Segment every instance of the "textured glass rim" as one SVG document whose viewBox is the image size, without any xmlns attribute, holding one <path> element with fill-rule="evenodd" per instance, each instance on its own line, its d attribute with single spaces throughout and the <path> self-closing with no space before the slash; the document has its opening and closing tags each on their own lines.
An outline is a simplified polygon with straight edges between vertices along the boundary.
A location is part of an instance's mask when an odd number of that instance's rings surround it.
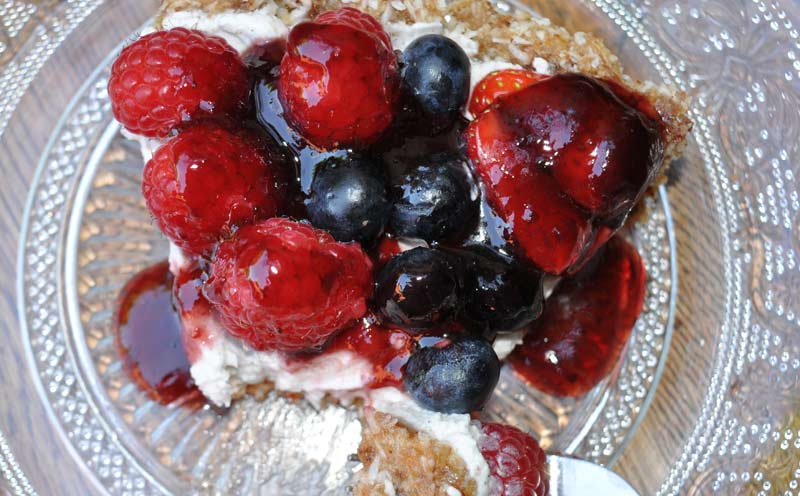
<svg viewBox="0 0 800 496">
<path fill-rule="evenodd" d="M 33 209 L 36 199 L 36 185 L 40 184 L 46 169 L 49 153 L 54 147 L 59 136 L 57 131 L 64 128 L 73 112 L 99 75 L 107 68 L 120 51 L 130 40 L 124 39 L 113 48 L 100 62 L 81 85 L 65 107 L 44 147 L 31 181 L 32 186 L 27 196 L 20 229 L 20 236 L 18 244 L 16 290 L 18 320 L 28 367 L 33 376 L 38 397 L 44 405 L 49 419 L 57 427 L 58 435 L 71 454 L 78 460 L 84 460 L 63 427 L 44 389 L 30 342 L 31 336 L 27 321 L 25 307 L 25 255 Z M 87 386 L 83 374 L 76 374 L 76 380 L 80 385 L 95 416 L 106 431 L 114 434 L 110 441 L 122 449 L 127 459 L 138 468 L 141 474 L 165 494 L 169 492 L 140 461 L 137 450 L 128 450 L 129 446 L 125 443 L 121 445 L 117 430 L 111 428 L 114 424 L 108 421 L 102 409 L 98 407 L 95 396 Z M 69 209 L 67 218 L 63 219 L 59 230 L 60 237 L 54 240 L 58 245 L 56 270 L 65 270 L 65 250 L 69 252 L 68 243 L 62 237 L 69 236 L 70 230 L 63 228 L 74 220 L 73 209 Z M 70 351 L 69 359 L 76 370 L 82 371 L 84 367 L 76 359 L 76 352 L 71 332 L 65 332 L 66 338 L 65 342 Z M 86 463 L 82 461 L 80 468 L 98 489 L 104 492 L 108 489 L 103 486 L 95 473 Z M 57 294 L 60 318 L 72 327 L 72 318 L 64 302 L 64 294 Z M 69 198 L 74 198 L 84 183 L 83 177 L 73 185 Z M 96 170 L 97 161 L 94 157 L 98 151 L 92 150 L 87 164 L 91 170 Z M 152 18 L 135 30 L 138 32 L 152 24 Z M 119 126 L 115 120 L 108 127 Z M 105 129 L 99 136 L 104 136 L 109 130 Z M 58 278 L 59 284 L 66 278 Z"/>
<path fill-rule="evenodd" d="M 661 377 L 665 368 L 671 346 L 671 341 L 674 330 L 674 324 L 678 294 L 677 248 L 673 220 L 665 185 L 659 185 L 658 189 L 659 201 L 664 211 L 667 236 L 669 247 L 670 277 L 671 282 L 667 321 L 664 336 L 663 346 L 656 369 L 653 376 L 653 384 L 643 402 L 639 413 L 622 442 L 607 463 L 607 467 L 613 467 L 628 447 L 643 421 L 659 387 Z"/>
</svg>

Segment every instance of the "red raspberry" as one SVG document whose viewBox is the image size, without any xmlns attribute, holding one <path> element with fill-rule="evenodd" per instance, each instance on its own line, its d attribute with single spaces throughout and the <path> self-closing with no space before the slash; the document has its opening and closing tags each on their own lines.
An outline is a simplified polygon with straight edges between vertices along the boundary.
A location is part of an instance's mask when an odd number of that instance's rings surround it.
<svg viewBox="0 0 800 496">
<path fill-rule="evenodd" d="M 297 24 L 289 34 L 287 52 L 281 63 L 278 88 L 286 119 L 314 146 L 325 149 L 349 146 L 364 146 L 376 140 L 392 121 L 399 85 L 399 78 L 396 60 L 389 38 L 375 19 L 352 8 L 346 7 L 334 11 L 323 13 L 312 22 Z"/>
<path fill-rule="evenodd" d="M 153 137 L 162 137 L 185 121 L 205 116 L 235 112 L 246 103 L 249 93 L 248 73 L 237 52 L 222 39 L 184 28 L 176 28 L 166 31 L 159 31 L 142 37 L 123 49 L 113 66 L 108 88 L 114 115 L 130 132 Z"/>
<path fill-rule="evenodd" d="M 546 496 L 549 492 L 545 453 L 533 437 L 511 426 L 494 423 L 483 423 L 482 428 L 482 436 L 479 441 L 479 447 L 488 464 L 493 477 L 499 486 L 491 493 L 496 496 Z"/>
<path fill-rule="evenodd" d="M 156 219 L 162 232 L 179 246 L 192 254 L 209 255 L 217 241 L 223 236 L 228 236 L 238 226 L 276 215 L 282 199 L 275 179 L 280 175 L 281 157 L 249 136 L 234 133 L 209 123 L 200 123 L 186 130 L 157 150 L 152 158 L 145 166 L 142 189 L 148 207 Z"/>
<path fill-rule="evenodd" d="M 505 69 L 491 72 L 476 85 L 469 103 L 469 111 L 474 116 L 478 115 L 498 99 L 504 95 L 512 93 L 548 77 L 532 71 L 521 69 Z"/>
<path fill-rule="evenodd" d="M 207 296 L 217 307 L 230 334 L 245 341 L 256 350 L 276 349 L 289 352 L 312 350 L 323 346 L 329 337 L 364 315 L 367 309 L 366 302 L 372 290 L 372 263 L 359 245 L 339 243 L 327 232 L 283 218 L 273 218 L 239 230 L 233 239 L 220 244 L 211 267 L 210 276 L 205 288 Z"/>
</svg>

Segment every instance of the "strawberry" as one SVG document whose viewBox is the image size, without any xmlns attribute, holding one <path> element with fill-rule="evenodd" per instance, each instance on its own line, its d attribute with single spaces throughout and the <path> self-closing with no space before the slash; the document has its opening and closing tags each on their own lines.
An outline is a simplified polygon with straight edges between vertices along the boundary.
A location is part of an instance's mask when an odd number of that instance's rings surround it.
<svg viewBox="0 0 800 496">
<path fill-rule="evenodd" d="M 502 96 L 519 90 L 548 77 L 529 70 L 521 69 L 505 69 L 491 72 L 475 85 L 469 105 L 469 112 L 474 116 L 478 115 Z"/>
<path fill-rule="evenodd" d="M 598 255 L 574 276 L 561 281 L 547 300 L 542 316 L 533 323 L 522 345 L 513 352 L 509 359 L 515 370 L 537 389 L 556 396 L 579 396 L 586 393 L 610 373 L 620 356 L 643 306 L 646 276 L 642 260 L 634 247 L 619 237 L 614 237 L 606 244 Z"/>
<path fill-rule="evenodd" d="M 396 59 L 388 36 L 374 18 L 349 6 L 334 11 L 323 13 L 313 21 L 296 25 L 289 34 L 286 54 L 281 62 L 278 92 L 287 120 L 308 142 L 320 149 L 351 147 L 362 147 L 375 141 L 390 124 L 394 115 L 399 85 L 399 77 Z"/>
<path fill-rule="evenodd" d="M 627 97 L 623 90 L 602 81 L 575 74 L 563 74 L 548 78 L 502 97 L 475 119 L 467 130 L 468 153 L 484 183 L 488 201 L 500 216 L 512 226 L 512 240 L 522 255 L 545 271 L 560 274 L 573 266 L 589 248 L 595 227 L 601 224 L 620 225 L 653 178 L 661 162 L 663 146 L 660 123 L 625 101 L 614 92 Z"/>
<path fill-rule="evenodd" d="M 207 35 L 199 31 L 176 28 L 165 31 L 159 31 L 143 36 L 122 50 L 112 67 L 108 89 L 115 118 L 131 132 L 151 137 L 163 137 L 186 121 L 214 115 L 237 113 L 246 106 L 249 94 L 249 82 L 247 69 L 236 51 L 221 38 Z"/>
</svg>

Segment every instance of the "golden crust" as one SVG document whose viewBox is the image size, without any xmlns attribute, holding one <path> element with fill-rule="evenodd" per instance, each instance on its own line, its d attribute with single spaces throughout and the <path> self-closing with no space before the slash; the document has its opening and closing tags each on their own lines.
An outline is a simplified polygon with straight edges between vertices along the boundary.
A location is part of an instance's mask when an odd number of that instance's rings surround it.
<svg viewBox="0 0 800 496">
<path fill-rule="evenodd" d="M 310 18 L 323 11 L 349 5 L 367 12 L 384 22 L 425 22 L 447 20 L 448 28 L 463 33 L 478 43 L 479 59 L 506 60 L 526 66 L 537 56 L 553 64 L 556 72 L 578 72 L 614 81 L 646 97 L 660 115 L 665 125 L 665 164 L 681 156 L 692 124 L 688 116 L 688 95 L 670 88 L 632 79 L 625 75 L 619 59 L 596 37 L 591 34 L 578 32 L 573 34 L 545 19 L 537 19 L 519 11 L 512 15 L 499 13 L 488 0 L 273 0 L 163 0 L 161 16 L 167 13 L 186 10 L 202 10 L 213 14 L 231 9 L 250 11 L 265 7 L 276 8 L 276 15 L 291 23 L 290 13 L 299 9 L 307 11 L 306 16 Z"/>
<path fill-rule="evenodd" d="M 395 494 L 403 496 L 447 496 L 447 489 L 451 487 L 457 489 L 463 496 L 473 496 L 477 489 L 475 481 L 469 477 L 465 464 L 459 456 L 447 445 L 437 441 L 423 433 L 416 432 L 399 423 L 397 418 L 366 408 L 363 418 L 362 441 L 358 451 L 359 457 L 364 466 L 353 489 L 355 496 L 373 496 L 386 494 L 384 481 L 388 480 L 392 482 Z"/>
</svg>

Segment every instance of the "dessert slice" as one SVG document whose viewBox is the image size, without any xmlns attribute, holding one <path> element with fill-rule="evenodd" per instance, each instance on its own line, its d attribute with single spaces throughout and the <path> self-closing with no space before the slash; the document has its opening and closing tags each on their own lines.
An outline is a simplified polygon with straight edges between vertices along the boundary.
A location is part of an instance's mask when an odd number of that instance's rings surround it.
<svg viewBox="0 0 800 496">
<path fill-rule="evenodd" d="M 526 338 L 515 362 L 542 364 L 555 351 L 540 343 L 568 342 L 571 302 L 610 307 L 593 315 L 614 317 L 614 335 L 588 331 L 577 349 L 599 339 L 605 352 L 593 369 L 574 367 L 550 371 L 542 388 L 555 394 L 581 394 L 608 374 L 641 307 L 643 271 L 623 280 L 592 265 L 612 260 L 635 260 L 635 250 L 615 235 L 643 195 L 663 177 L 664 164 L 680 155 L 690 128 L 684 95 L 625 76 L 616 57 L 590 34 L 570 34 L 542 19 L 497 13 L 488 1 L 355 2 L 297 1 L 165 1 L 153 30 L 125 48 L 113 67 L 109 87 L 115 116 L 152 156 L 144 168 L 143 195 L 159 227 L 172 243 L 169 263 L 192 380 L 209 401 L 225 407 L 246 393 L 261 395 L 270 388 L 317 402 L 329 400 L 362 406 L 364 433 L 359 455 L 365 466 L 354 485 L 355 494 L 546 495 L 545 456 L 533 438 L 513 428 L 472 420 L 493 393 L 503 359 Z M 562 279 L 542 319 L 544 274 Z M 582 288 L 606 278 L 614 297 Z M 556 387 L 565 374 L 575 387 Z"/>
</svg>

